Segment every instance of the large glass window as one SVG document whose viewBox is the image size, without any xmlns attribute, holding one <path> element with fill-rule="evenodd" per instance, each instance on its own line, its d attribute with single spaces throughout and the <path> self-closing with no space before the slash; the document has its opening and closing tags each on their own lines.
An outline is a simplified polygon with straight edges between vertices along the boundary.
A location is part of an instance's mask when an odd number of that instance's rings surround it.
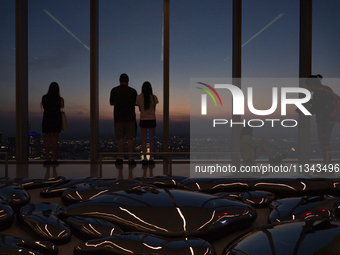
<svg viewBox="0 0 340 255">
<path fill-rule="evenodd" d="M 338 11 L 340 7 L 340 2 L 336 0 L 330 0 L 326 1 L 318 0 L 313 0 L 313 16 L 312 45 L 313 55 L 312 70 L 312 74 L 320 74 L 324 76 L 324 78 L 336 78 L 340 77 L 340 60 L 339 62 L 340 54 L 339 44 L 340 40 L 340 32 L 338 28 L 339 18 Z M 340 87 L 338 86 L 333 89 L 339 89 L 338 92 L 340 92 Z"/>
<path fill-rule="evenodd" d="M 336 0 L 323 1 L 321 0 L 313 0 L 312 41 L 312 75 L 321 74 L 323 77 L 322 84 L 329 86 L 336 94 L 340 95 L 340 85 L 339 87 L 340 77 L 340 51 L 339 47 L 340 39 L 340 32 L 338 28 L 339 20 L 338 11 L 340 7 L 340 2 Z M 312 119 L 312 138 L 311 145 L 313 158 L 320 154 L 319 144 L 317 136 L 317 129 L 315 121 L 315 116 Z M 336 124 L 333 130 L 331 140 L 331 146 L 333 151 L 340 151 L 340 146 L 339 142 L 340 136 L 340 131 Z M 333 157 L 339 157 L 336 153 Z"/>
<path fill-rule="evenodd" d="M 161 143 L 163 110 L 163 58 L 162 37 L 163 1 L 155 0 L 146 0 L 140 1 L 130 0 L 109 1 L 109 0 L 99 2 L 99 88 L 100 133 L 101 151 L 117 151 L 114 129 L 113 114 L 113 108 L 109 102 L 111 89 L 119 85 L 119 78 L 122 73 L 126 73 L 129 77 L 129 86 L 137 90 L 137 94 L 141 93 L 142 84 L 146 81 L 150 82 L 153 89 L 153 93 L 158 97 L 159 103 L 156 108 L 156 117 L 157 121 L 156 134 L 156 145 Z M 141 141 L 139 126 L 135 144 L 137 151 L 140 151 Z M 139 118 L 139 111 L 136 106 L 136 110 L 137 122 Z"/>
<path fill-rule="evenodd" d="M 40 104 L 43 95 L 47 93 L 49 86 L 52 82 L 57 82 L 60 87 L 60 95 L 65 99 L 65 110 L 68 120 L 68 133 L 61 132 L 60 139 L 59 155 L 61 159 L 89 159 L 89 136 L 90 98 L 89 93 L 90 89 L 89 80 L 90 57 L 89 40 L 90 23 L 89 16 L 90 5 L 89 1 L 80 0 L 70 1 L 66 0 L 58 1 L 33 0 L 28 2 L 28 39 L 29 53 L 28 57 L 29 67 L 29 110 L 30 132 L 38 137 L 40 133 L 43 139 L 41 124 L 43 111 Z M 36 155 L 31 155 L 30 158 L 39 158 L 38 151 Z"/>
<path fill-rule="evenodd" d="M 275 77 L 279 78 L 288 77 L 298 77 L 299 73 L 299 1 L 273 0 L 254 1 L 250 0 L 244 0 L 242 3 L 242 77 Z"/>
<path fill-rule="evenodd" d="M 10 159 L 11 158 L 15 157 L 15 91 L 15 16 L 15 0 L 10 0 L 8 1 L 0 1 L 0 39 L 1 37 L 0 44 L 0 151 L 8 151 Z M 0 160 L 3 158 L 0 155 Z"/>
<path fill-rule="evenodd" d="M 299 1 L 271 0 L 258 1 L 244 0 L 242 2 L 242 77 L 251 78 L 299 78 L 299 23 L 300 11 Z M 260 139 L 264 137 L 268 138 L 267 146 L 275 151 L 288 154 L 290 159 L 298 156 L 297 146 L 298 142 L 298 127 L 293 128 L 265 127 L 261 128 L 254 128 L 254 138 Z M 278 82 L 274 84 L 266 82 L 259 84 L 250 80 L 250 84 L 241 84 L 246 95 L 246 87 L 253 87 L 253 97 L 254 107 L 259 110 L 270 109 L 272 102 L 272 91 L 273 87 L 278 87 L 279 94 L 281 86 L 288 87 L 299 87 L 299 79 L 288 80 L 295 84 L 288 84 Z M 298 115 L 293 108 L 287 113 L 287 116 L 281 116 L 279 109 L 269 116 L 261 116 L 251 115 L 245 116 L 249 119 L 264 119 L 268 118 L 281 119 L 298 119 Z"/>
<path fill-rule="evenodd" d="M 175 0 L 170 2 L 170 136 L 170 149 L 175 151 L 185 150 L 189 150 L 189 140 L 190 124 L 190 85 L 190 78 L 214 78 L 231 77 L 232 71 L 231 67 L 232 23 L 232 1 L 225 1 L 219 0 L 215 1 L 203 0 L 198 0 L 194 2 L 188 1 Z"/>
</svg>

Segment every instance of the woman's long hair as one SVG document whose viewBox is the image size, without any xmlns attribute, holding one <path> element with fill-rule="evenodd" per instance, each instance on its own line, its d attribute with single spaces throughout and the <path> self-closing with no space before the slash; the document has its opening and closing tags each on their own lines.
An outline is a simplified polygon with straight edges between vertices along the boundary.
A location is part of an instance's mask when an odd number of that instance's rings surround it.
<svg viewBox="0 0 340 255">
<path fill-rule="evenodd" d="M 144 95 L 144 108 L 145 110 L 150 109 L 151 101 L 152 100 L 153 102 L 153 98 L 152 87 L 150 83 L 151 82 L 145 81 L 142 86 L 142 92 Z"/>
<path fill-rule="evenodd" d="M 60 99 L 60 91 L 58 83 L 54 82 L 52 82 L 49 87 L 48 91 L 46 95 L 47 97 L 52 98 L 56 97 L 57 98 L 59 97 Z"/>
<path fill-rule="evenodd" d="M 44 96 L 46 100 L 47 101 L 51 103 L 59 103 L 59 105 L 61 101 L 60 92 L 60 91 L 58 83 L 54 82 L 52 82 L 49 87 L 47 94 Z M 42 105 L 46 102 L 41 102 L 41 106 Z"/>
</svg>

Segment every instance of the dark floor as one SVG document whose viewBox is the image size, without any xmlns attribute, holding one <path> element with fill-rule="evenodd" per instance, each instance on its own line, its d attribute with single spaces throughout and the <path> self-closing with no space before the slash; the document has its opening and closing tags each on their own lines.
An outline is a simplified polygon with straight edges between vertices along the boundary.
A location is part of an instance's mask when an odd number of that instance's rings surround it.
<svg viewBox="0 0 340 255">
<path fill-rule="evenodd" d="M 7 171 L 4 163 L 0 161 L 0 177 L 18 178 L 45 179 L 58 176 L 63 176 L 68 179 L 80 177 L 99 177 L 107 179 L 131 179 L 137 177 L 150 177 L 172 173 L 171 175 L 190 176 L 190 163 L 175 163 L 170 166 L 166 165 L 161 162 L 157 162 L 155 166 L 149 166 L 145 167 L 140 164 L 132 167 L 125 164 L 121 167 L 117 167 L 112 163 L 105 162 L 102 166 L 99 164 L 92 165 L 87 162 L 76 162 L 72 163 L 68 162 L 62 162 L 57 166 L 43 166 L 42 162 L 38 163 L 36 162 L 23 165 L 9 163 Z M 215 249 L 217 254 L 221 254 L 226 246 L 237 237 L 252 229 L 260 226 L 267 225 L 267 219 L 269 212 L 269 208 L 257 209 L 258 217 L 251 227 L 247 229 L 237 231 L 215 241 L 211 242 Z M 29 190 L 31 197 L 31 203 L 46 202 L 61 204 L 61 198 L 41 198 L 39 194 L 40 189 Z M 27 233 L 15 222 L 11 228 L 1 232 L 2 233 L 28 239 L 35 239 Z M 73 254 L 73 249 L 81 240 L 73 236 L 70 242 L 67 244 L 59 246 L 59 254 L 68 255 Z"/>
</svg>

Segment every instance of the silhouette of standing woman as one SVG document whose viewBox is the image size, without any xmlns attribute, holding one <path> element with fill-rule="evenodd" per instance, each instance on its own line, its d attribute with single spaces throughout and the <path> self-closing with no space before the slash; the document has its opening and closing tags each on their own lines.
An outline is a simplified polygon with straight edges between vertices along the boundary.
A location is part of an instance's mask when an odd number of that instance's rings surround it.
<svg viewBox="0 0 340 255">
<path fill-rule="evenodd" d="M 142 84 L 142 94 L 138 95 L 136 99 L 136 105 L 139 106 L 140 112 L 140 125 L 142 136 L 142 149 L 144 153 L 146 152 L 147 140 L 147 131 L 149 128 L 149 134 L 150 152 L 154 152 L 154 136 L 156 124 L 156 117 L 155 113 L 156 109 L 156 104 L 159 104 L 158 99 L 156 95 L 153 95 L 151 83 L 147 81 Z M 144 160 L 142 160 L 142 164 L 145 165 L 149 164 L 150 165 L 154 165 L 153 155 L 148 162 L 146 159 L 146 154 L 144 154 Z"/>
<path fill-rule="evenodd" d="M 44 164 L 58 164 L 57 158 L 58 144 L 59 134 L 62 128 L 62 119 L 61 108 L 64 108 L 64 99 L 60 95 L 59 85 L 55 82 L 52 82 L 49 87 L 48 93 L 42 97 L 41 104 L 44 110 L 43 116 L 42 127 L 42 131 L 45 137 L 45 145 L 46 161 L 44 161 Z M 51 138 L 52 140 L 52 145 L 53 159 L 51 162 L 50 155 L 50 148 Z"/>
</svg>

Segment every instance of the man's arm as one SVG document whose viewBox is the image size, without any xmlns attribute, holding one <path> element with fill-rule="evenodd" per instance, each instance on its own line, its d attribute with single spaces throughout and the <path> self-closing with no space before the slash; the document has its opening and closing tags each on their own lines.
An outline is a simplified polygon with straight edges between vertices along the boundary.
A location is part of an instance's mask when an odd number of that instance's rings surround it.
<svg viewBox="0 0 340 255">
<path fill-rule="evenodd" d="M 114 95 L 113 90 L 112 88 L 110 95 L 110 100 L 109 98 L 110 104 L 110 105 L 114 105 L 115 104 L 114 99 Z"/>
<path fill-rule="evenodd" d="M 139 105 L 137 103 L 137 97 L 138 95 L 136 90 L 134 89 L 135 105 L 135 106 Z"/>
</svg>

